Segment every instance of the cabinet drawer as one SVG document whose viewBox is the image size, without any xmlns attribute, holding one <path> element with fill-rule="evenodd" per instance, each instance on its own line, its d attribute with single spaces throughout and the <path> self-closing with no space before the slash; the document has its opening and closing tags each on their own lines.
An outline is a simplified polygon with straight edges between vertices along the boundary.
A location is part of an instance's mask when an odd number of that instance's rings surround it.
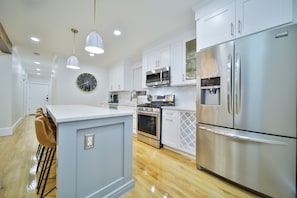
<svg viewBox="0 0 297 198">
<path fill-rule="evenodd" d="M 164 118 L 169 117 L 171 117 L 176 118 L 178 115 L 178 111 L 172 110 L 163 110 L 163 114 Z"/>
</svg>

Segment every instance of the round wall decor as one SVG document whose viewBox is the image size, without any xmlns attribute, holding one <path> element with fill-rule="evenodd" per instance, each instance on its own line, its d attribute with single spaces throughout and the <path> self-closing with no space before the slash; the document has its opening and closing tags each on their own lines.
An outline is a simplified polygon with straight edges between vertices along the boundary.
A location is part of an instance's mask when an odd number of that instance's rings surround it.
<svg viewBox="0 0 297 198">
<path fill-rule="evenodd" d="M 97 80 L 96 79 L 92 74 L 88 73 L 84 73 L 80 74 L 77 78 L 77 81 L 76 82 L 78 87 L 83 91 L 88 92 L 92 91 L 96 88 L 97 84 Z"/>
</svg>

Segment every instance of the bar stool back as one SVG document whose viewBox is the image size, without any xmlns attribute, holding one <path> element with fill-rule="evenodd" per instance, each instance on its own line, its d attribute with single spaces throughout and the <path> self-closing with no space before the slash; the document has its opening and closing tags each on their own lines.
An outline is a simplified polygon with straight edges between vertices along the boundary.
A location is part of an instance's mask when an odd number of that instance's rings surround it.
<svg viewBox="0 0 297 198">
<path fill-rule="evenodd" d="M 37 195 L 42 185 L 42 189 L 41 196 L 39 197 L 43 197 L 45 196 L 52 191 L 55 187 L 53 188 L 44 195 L 45 188 L 47 183 L 48 177 L 49 176 L 53 160 L 55 155 L 56 149 L 56 144 L 55 133 L 54 131 L 47 122 L 47 118 L 42 116 L 35 118 L 35 122 L 36 136 L 39 143 L 47 149 L 46 155 L 39 178 L 37 188 Z M 43 187 L 42 184 L 42 182 L 43 183 Z"/>
</svg>

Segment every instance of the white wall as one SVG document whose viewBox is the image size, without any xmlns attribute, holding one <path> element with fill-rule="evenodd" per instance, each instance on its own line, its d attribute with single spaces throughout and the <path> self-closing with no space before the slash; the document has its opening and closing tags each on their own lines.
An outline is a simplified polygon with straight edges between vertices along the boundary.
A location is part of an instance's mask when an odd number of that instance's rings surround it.
<svg viewBox="0 0 297 198">
<path fill-rule="evenodd" d="M 147 93 L 147 94 L 156 95 L 161 95 L 174 94 L 175 96 L 175 105 L 180 107 L 183 108 L 195 110 L 196 108 L 196 87 L 197 86 L 193 85 L 192 86 L 188 86 L 164 87 L 152 88 L 146 89 Z M 119 104 L 126 105 L 136 105 L 137 103 L 137 99 L 134 99 L 130 100 L 131 95 L 131 92 L 118 92 L 119 100 Z"/>
<path fill-rule="evenodd" d="M 108 94 L 107 90 L 108 82 L 108 74 L 106 68 L 102 68 L 98 66 L 80 65 L 81 69 L 79 70 L 72 70 L 65 67 L 65 60 L 60 59 L 56 61 L 54 67 L 53 65 L 54 70 L 50 86 L 51 92 L 51 104 L 80 104 L 93 105 L 97 106 L 101 103 L 107 102 L 107 98 Z M 96 89 L 91 92 L 84 92 L 79 89 L 76 84 L 76 79 L 80 73 L 90 73 L 95 76 L 97 81 L 97 85 Z"/>
<path fill-rule="evenodd" d="M 195 110 L 196 108 L 196 86 L 192 85 L 194 86 L 188 86 L 178 87 L 180 86 L 174 87 L 169 87 L 149 88 L 148 90 L 148 94 L 155 95 L 159 95 L 174 94 L 175 96 L 175 105 L 178 106 Z"/>
<path fill-rule="evenodd" d="M 25 93 L 24 89 L 26 80 L 25 78 L 26 76 L 20 63 L 18 59 L 18 56 L 14 48 L 12 55 L 6 54 L 0 54 L 0 66 L 1 70 L 0 77 L 0 136 L 7 135 L 12 135 L 14 130 L 21 122 L 24 115 L 24 99 Z"/>
<path fill-rule="evenodd" d="M 12 102 L 11 104 L 12 98 L 12 91 L 11 93 L 12 87 L 12 56 L 10 55 L 9 55 L 4 54 L 0 55 L 0 65 L 1 69 L 0 76 L 0 122 L 0 128 L 7 128 L 11 126 L 12 120 Z"/>
</svg>

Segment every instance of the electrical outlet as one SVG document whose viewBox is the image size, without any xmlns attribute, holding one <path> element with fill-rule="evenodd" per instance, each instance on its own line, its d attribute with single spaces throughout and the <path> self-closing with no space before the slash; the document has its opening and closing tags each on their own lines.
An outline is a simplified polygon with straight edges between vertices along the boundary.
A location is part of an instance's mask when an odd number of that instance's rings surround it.
<svg viewBox="0 0 297 198">
<path fill-rule="evenodd" d="M 89 149 L 94 148 L 95 134 L 86 134 L 84 140 L 84 149 Z"/>
</svg>

